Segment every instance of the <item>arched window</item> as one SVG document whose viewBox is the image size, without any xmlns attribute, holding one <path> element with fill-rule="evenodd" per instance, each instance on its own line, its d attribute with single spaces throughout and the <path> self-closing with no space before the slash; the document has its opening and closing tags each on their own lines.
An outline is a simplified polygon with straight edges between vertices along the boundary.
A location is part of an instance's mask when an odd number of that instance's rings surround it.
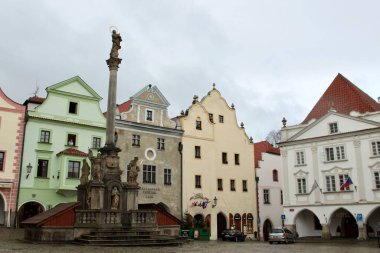
<svg viewBox="0 0 380 253">
<path fill-rule="evenodd" d="M 273 175 L 273 180 L 274 182 L 278 182 L 278 172 L 275 168 L 275 171 L 274 169 L 272 173 Z"/>
</svg>

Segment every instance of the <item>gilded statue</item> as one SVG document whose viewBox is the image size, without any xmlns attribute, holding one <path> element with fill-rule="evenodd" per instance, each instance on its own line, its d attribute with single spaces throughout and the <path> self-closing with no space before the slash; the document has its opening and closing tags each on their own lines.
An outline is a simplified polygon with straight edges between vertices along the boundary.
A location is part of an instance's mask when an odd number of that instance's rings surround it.
<svg viewBox="0 0 380 253">
<path fill-rule="evenodd" d="M 120 198 L 120 194 L 118 189 L 115 185 L 112 190 L 111 197 L 111 209 L 116 210 L 120 209 L 119 208 Z"/>
</svg>

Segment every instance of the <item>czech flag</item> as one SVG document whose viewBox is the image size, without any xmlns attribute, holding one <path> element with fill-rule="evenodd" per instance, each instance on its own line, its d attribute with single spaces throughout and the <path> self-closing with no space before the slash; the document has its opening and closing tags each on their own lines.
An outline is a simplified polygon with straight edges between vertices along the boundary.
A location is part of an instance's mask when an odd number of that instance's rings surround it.
<svg viewBox="0 0 380 253">
<path fill-rule="evenodd" d="M 340 190 L 344 190 L 344 189 L 352 184 L 353 184 L 353 183 L 350 177 L 348 177 L 345 183 L 344 183 L 340 186 Z"/>
</svg>

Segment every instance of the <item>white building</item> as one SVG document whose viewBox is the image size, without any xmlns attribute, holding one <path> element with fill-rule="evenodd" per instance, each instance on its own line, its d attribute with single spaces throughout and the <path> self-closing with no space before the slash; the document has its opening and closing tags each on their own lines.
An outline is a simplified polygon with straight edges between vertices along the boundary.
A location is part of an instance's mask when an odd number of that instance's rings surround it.
<svg viewBox="0 0 380 253">
<path fill-rule="evenodd" d="M 331 236 L 351 237 L 361 239 L 371 236 L 380 228 L 380 105 L 339 73 L 301 125 L 286 126 L 286 119 L 283 120 L 281 150 L 284 187 L 284 212 L 286 216 L 285 224 L 297 230 L 300 236 L 320 236 L 327 239 Z M 353 184 L 343 188 L 341 187 L 347 180 L 349 176 Z"/>
<path fill-rule="evenodd" d="M 214 87 L 200 102 L 195 95 L 192 105 L 178 118 L 184 131 L 183 140 L 183 210 L 193 217 L 194 228 L 203 220 L 211 233 L 211 240 L 217 239 L 222 231 L 227 228 L 233 227 L 242 231 L 252 238 L 257 230 L 256 225 L 256 189 L 254 163 L 253 142 L 246 134 L 243 123 L 239 126 L 237 122 L 235 109 L 233 105 L 229 106 L 218 90 Z"/>
<path fill-rule="evenodd" d="M 267 241 L 269 234 L 274 227 L 281 227 L 282 225 L 281 215 L 283 214 L 283 210 L 282 203 L 283 205 L 282 190 L 282 175 L 281 164 L 280 149 L 272 146 L 268 141 L 264 141 L 253 144 L 254 145 L 256 176 L 258 180 L 258 201 L 259 211 L 260 229 L 259 227 L 260 240 L 264 240 Z"/>
</svg>

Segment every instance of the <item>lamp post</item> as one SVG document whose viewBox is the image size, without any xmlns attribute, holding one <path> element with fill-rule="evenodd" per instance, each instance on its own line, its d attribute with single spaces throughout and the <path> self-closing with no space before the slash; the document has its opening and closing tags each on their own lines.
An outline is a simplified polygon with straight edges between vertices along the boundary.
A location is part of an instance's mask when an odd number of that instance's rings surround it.
<svg viewBox="0 0 380 253">
<path fill-rule="evenodd" d="M 213 200 L 212 208 L 215 208 L 217 204 L 218 198 L 217 200 L 216 195 Z"/>
</svg>

